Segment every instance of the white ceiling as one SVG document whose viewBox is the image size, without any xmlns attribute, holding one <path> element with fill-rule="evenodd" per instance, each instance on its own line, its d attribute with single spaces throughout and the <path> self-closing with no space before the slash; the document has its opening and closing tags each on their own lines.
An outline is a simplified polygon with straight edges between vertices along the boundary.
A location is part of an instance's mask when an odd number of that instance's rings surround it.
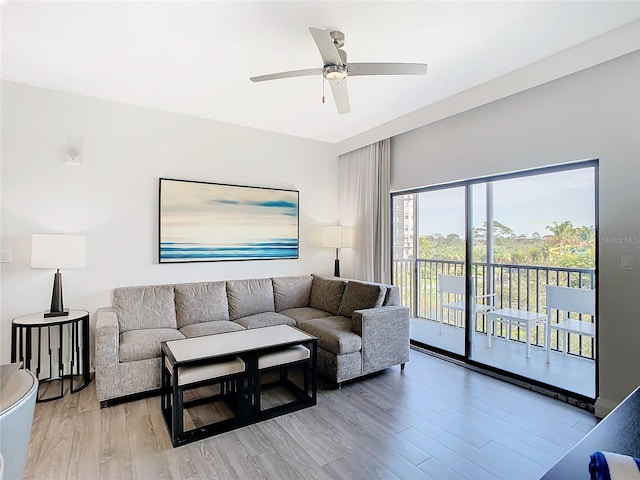
<svg viewBox="0 0 640 480">
<path fill-rule="evenodd" d="M 419 109 L 519 69 L 640 18 L 640 2 L 586 2 L 578 1 L 540 2 L 378 1 L 333 2 L 321 1 L 236 1 L 110 2 L 88 1 L 66 2 L 3 1 L 1 5 L 1 73 L 2 79 L 162 110 L 181 113 L 336 143 Z M 322 61 L 307 27 L 311 26 L 344 31 L 346 37 L 345 48 L 351 62 L 425 62 L 430 66 L 426 76 L 395 76 L 353 77 L 348 80 L 351 114 L 338 115 L 327 84 L 325 92 L 328 101 L 322 105 L 322 80 L 320 76 L 294 78 L 258 83 L 249 82 L 249 76 L 322 66 Z"/>
</svg>

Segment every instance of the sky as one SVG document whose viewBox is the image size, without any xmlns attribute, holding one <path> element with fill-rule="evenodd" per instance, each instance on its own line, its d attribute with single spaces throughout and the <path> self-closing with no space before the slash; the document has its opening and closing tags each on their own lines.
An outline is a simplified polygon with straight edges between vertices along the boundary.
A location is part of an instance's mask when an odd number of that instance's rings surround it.
<svg viewBox="0 0 640 480">
<path fill-rule="evenodd" d="M 512 229 L 516 235 L 530 235 L 536 232 L 542 236 L 551 234 L 545 227 L 555 221 L 559 223 L 569 220 L 575 227 L 595 225 L 594 176 L 594 168 L 585 168 L 493 182 L 494 194 L 494 220 L 499 222 Z M 464 233 L 464 186 L 440 190 L 436 190 L 419 194 L 419 235 L 430 235 L 436 233 L 445 235 L 455 233 L 462 237 Z M 486 188 L 484 183 L 472 186 L 474 213 L 474 227 L 482 226 L 486 219 Z"/>
</svg>

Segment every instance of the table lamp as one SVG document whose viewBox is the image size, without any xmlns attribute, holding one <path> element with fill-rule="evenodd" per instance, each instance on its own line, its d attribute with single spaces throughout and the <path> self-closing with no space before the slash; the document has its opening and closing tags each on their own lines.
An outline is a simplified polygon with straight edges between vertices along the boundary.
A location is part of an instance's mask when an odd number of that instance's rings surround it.
<svg viewBox="0 0 640 480">
<path fill-rule="evenodd" d="M 56 269 L 54 276 L 51 304 L 50 310 L 44 313 L 44 317 L 50 317 L 65 316 L 69 314 L 68 309 L 64 309 L 62 287 L 62 275 L 59 269 L 72 268 L 84 268 L 86 263 L 86 236 L 82 235 L 52 234 L 32 234 L 31 267 Z"/>
<path fill-rule="evenodd" d="M 323 247 L 330 247 L 336 249 L 336 256 L 334 264 L 334 276 L 340 277 L 339 250 L 341 248 L 350 248 L 352 245 L 352 229 L 349 227 L 338 225 L 332 225 L 330 226 L 324 226 L 322 232 L 322 243 Z"/>
</svg>

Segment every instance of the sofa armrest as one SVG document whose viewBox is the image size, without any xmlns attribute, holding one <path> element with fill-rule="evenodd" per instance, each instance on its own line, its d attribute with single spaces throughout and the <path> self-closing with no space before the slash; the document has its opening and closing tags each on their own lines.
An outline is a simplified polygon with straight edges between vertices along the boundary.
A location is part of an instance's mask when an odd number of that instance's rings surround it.
<svg viewBox="0 0 640 480">
<path fill-rule="evenodd" d="M 409 309 L 403 306 L 387 306 L 354 311 L 352 318 L 352 330 L 362 337 L 362 354 L 363 374 L 371 373 L 395 365 L 409 361 Z"/>
<path fill-rule="evenodd" d="M 100 401 L 117 396 L 120 386 L 119 353 L 119 324 L 115 311 L 110 308 L 99 308 L 97 312 L 97 317 L 95 331 L 95 360 L 94 364 L 97 395 Z"/>
</svg>

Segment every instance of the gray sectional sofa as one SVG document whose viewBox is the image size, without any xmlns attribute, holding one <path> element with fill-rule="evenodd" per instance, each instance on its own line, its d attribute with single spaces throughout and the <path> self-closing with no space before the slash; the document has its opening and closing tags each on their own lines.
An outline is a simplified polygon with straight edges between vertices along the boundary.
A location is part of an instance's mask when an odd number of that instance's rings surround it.
<svg viewBox="0 0 640 480">
<path fill-rule="evenodd" d="M 164 341 L 283 324 L 294 326 L 318 337 L 318 371 L 336 384 L 399 364 L 403 367 L 409 359 L 409 309 L 399 305 L 399 287 L 316 275 L 302 276 L 128 287 L 116 288 L 113 293 L 113 306 L 98 309 L 95 333 L 95 376 L 98 399 L 104 407 L 111 401 L 142 393 L 156 391 L 160 386 L 160 343 Z"/>
</svg>

